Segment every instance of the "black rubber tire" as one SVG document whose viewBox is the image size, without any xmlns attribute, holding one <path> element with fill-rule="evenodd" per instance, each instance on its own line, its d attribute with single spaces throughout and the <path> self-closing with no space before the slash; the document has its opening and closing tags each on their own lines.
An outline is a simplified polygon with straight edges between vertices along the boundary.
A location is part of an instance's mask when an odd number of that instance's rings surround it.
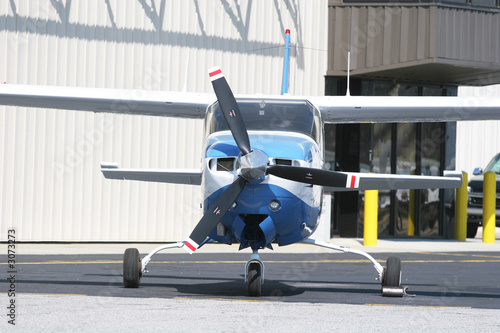
<svg viewBox="0 0 500 333">
<path fill-rule="evenodd" d="M 467 227 L 466 236 L 468 238 L 475 238 L 479 225 L 478 223 L 467 223 Z"/>
<path fill-rule="evenodd" d="M 139 251 L 135 248 L 127 248 L 124 254 L 123 265 L 123 283 L 125 288 L 138 288 L 140 283 L 142 273 L 141 270 L 141 261 Z"/>
<path fill-rule="evenodd" d="M 259 297 L 261 294 L 262 268 L 260 264 L 258 263 L 250 263 L 248 267 L 248 273 L 247 292 L 248 296 L 255 297 Z"/>
<path fill-rule="evenodd" d="M 401 283 L 401 261 L 399 257 L 389 257 L 387 260 L 382 283 L 383 287 L 400 287 Z"/>
</svg>

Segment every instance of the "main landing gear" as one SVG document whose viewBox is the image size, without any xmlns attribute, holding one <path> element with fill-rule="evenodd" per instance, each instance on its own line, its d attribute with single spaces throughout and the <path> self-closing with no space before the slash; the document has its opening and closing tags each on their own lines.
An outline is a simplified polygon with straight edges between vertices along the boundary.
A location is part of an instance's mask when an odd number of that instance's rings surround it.
<svg viewBox="0 0 500 333">
<path fill-rule="evenodd" d="M 378 274 L 377 280 L 381 281 L 382 285 L 382 296 L 386 296 L 401 297 L 406 295 L 406 288 L 401 286 L 401 260 L 397 257 L 389 257 L 386 263 L 386 267 L 384 267 L 377 262 L 372 256 L 365 252 L 342 246 L 338 246 L 328 243 L 312 239 L 306 239 L 302 241 L 305 243 L 323 247 L 347 253 L 352 253 L 360 255 L 370 260 L 373 264 Z"/>
<path fill-rule="evenodd" d="M 184 242 L 176 242 L 178 243 L 164 245 L 159 247 L 155 249 L 145 257 L 141 260 L 139 255 L 139 251 L 135 248 L 130 248 L 126 250 L 124 254 L 123 267 L 123 282 L 125 288 L 138 288 L 143 274 L 147 272 L 146 267 L 150 260 L 153 255 L 161 251 L 172 248 L 181 248 L 184 244 Z"/>
<path fill-rule="evenodd" d="M 401 297 L 406 295 L 406 288 L 401 287 L 401 260 L 397 257 L 388 257 L 385 268 L 371 256 L 365 252 L 312 239 L 304 239 L 304 243 L 315 245 L 347 253 L 352 253 L 360 255 L 371 261 L 378 274 L 377 280 L 381 281 L 382 287 L 382 295 L 385 296 Z M 141 260 L 137 249 L 133 248 L 127 249 L 124 254 L 123 269 L 123 283 L 126 288 L 136 288 L 140 285 L 140 281 L 143 274 L 147 272 L 146 267 L 154 254 L 167 249 L 183 247 L 184 242 L 176 242 L 178 243 L 169 244 L 158 247 Z M 262 288 L 261 287 L 264 282 L 264 263 L 261 261 L 257 250 L 253 250 L 253 254 L 245 266 L 245 281 L 247 284 L 247 292 L 248 296 L 257 297 L 261 295 Z"/>
</svg>

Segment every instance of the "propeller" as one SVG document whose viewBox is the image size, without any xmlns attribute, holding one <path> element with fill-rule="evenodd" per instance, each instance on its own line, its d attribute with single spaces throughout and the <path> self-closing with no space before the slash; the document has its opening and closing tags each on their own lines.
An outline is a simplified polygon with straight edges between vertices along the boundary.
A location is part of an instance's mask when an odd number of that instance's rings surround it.
<svg viewBox="0 0 500 333">
<path fill-rule="evenodd" d="M 222 72 L 219 67 L 215 67 L 209 70 L 209 75 L 220 106 L 221 111 L 236 143 L 240 150 L 243 157 L 252 155 L 248 133 L 239 108 L 232 92 Z M 213 230 L 224 216 L 235 201 L 248 181 L 244 177 L 239 176 L 219 197 L 209 208 L 194 229 L 188 239 L 184 244 L 183 248 L 190 253 L 193 253 Z"/>
<path fill-rule="evenodd" d="M 264 180 L 267 174 L 290 180 L 309 184 L 338 187 L 345 187 L 349 179 L 346 174 L 313 168 L 277 165 L 268 166 L 269 157 L 261 150 L 251 150 L 249 136 L 240 110 L 232 92 L 222 72 L 219 67 L 213 67 L 209 72 L 213 87 L 218 100 L 221 111 L 235 141 L 241 152 L 239 159 L 240 165 L 239 176 L 219 197 L 209 208 L 194 229 L 182 248 L 192 254 L 206 239 L 225 215 L 231 206 L 236 200 L 248 182 L 259 182 Z"/>
</svg>

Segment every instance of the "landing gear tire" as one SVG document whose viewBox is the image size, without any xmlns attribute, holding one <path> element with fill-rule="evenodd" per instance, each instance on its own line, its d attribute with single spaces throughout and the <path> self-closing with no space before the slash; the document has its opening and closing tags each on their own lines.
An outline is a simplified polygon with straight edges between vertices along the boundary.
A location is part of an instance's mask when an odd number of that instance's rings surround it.
<svg viewBox="0 0 500 333">
<path fill-rule="evenodd" d="M 262 275 L 262 268 L 260 263 L 256 262 L 253 262 L 248 265 L 248 273 L 247 292 L 248 296 L 257 297 L 261 295 Z"/>
<path fill-rule="evenodd" d="M 141 269 L 142 271 L 142 266 L 140 257 L 139 252 L 136 248 L 130 248 L 125 251 L 124 255 L 123 264 L 123 283 L 125 288 L 138 288 L 139 286 L 142 274 Z"/>
<path fill-rule="evenodd" d="M 467 229 L 466 234 L 467 238 L 475 238 L 479 225 L 478 223 L 467 223 Z"/>
<path fill-rule="evenodd" d="M 400 258 L 396 257 L 389 257 L 387 260 L 386 265 L 383 276 L 382 284 L 382 288 L 387 287 L 400 287 L 401 283 L 401 262 Z"/>
</svg>

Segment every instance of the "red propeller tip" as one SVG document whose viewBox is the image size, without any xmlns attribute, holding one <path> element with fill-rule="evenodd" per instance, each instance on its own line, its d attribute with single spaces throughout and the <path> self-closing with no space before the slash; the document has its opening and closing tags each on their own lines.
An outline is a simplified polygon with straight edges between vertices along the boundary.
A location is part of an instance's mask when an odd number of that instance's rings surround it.
<svg viewBox="0 0 500 333">
<path fill-rule="evenodd" d="M 219 67 L 215 67 L 211 69 L 210 68 L 209 73 L 210 79 L 213 81 L 220 78 L 224 76 L 220 68 Z"/>
</svg>

